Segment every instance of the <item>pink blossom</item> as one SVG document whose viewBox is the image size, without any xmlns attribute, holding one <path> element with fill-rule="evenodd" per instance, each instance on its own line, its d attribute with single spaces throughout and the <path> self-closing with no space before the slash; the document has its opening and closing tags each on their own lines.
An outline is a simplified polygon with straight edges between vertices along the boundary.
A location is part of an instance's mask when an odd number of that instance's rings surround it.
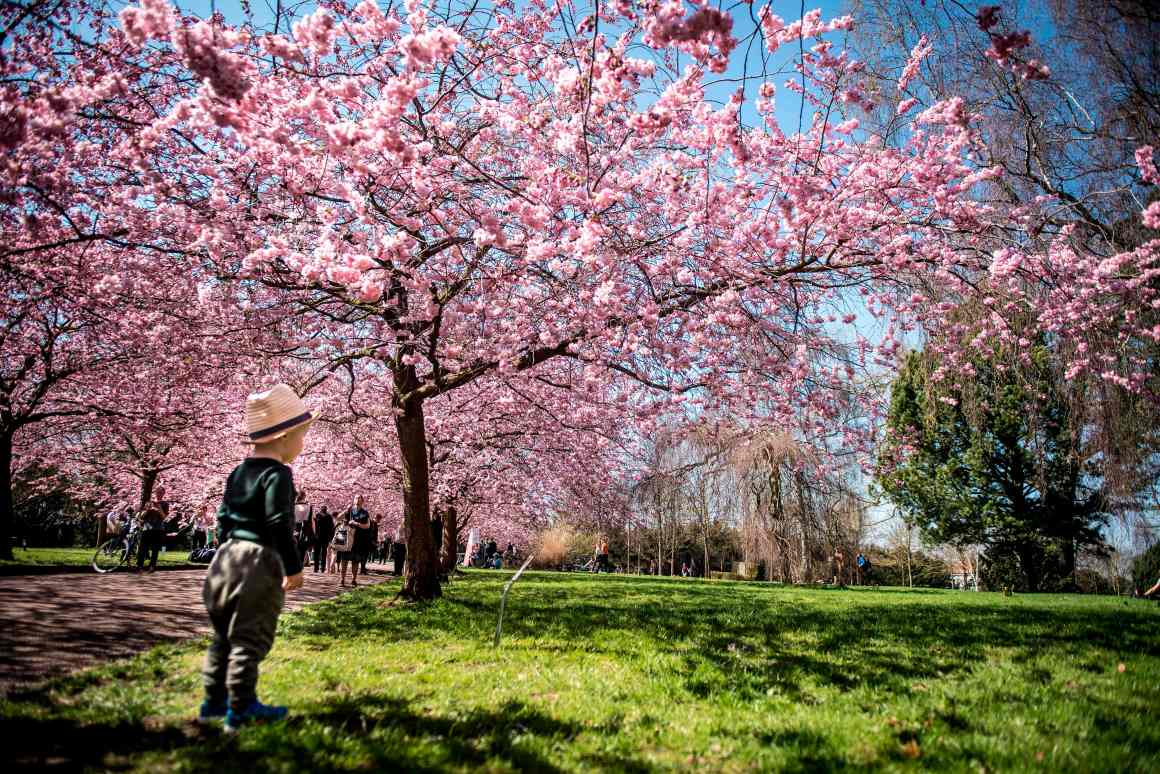
<svg viewBox="0 0 1160 774">
<path fill-rule="evenodd" d="M 293 29 L 294 36 L 307 48 L 320 57 L 329 54 L 333 47 L 336 35 L 336 21 L 330 10 L 324 7 L 320 7 L 313 13 L 304 17 L 294 24 Z"/>
<path fill-rule="evenodd" d="M 420 69 L 421 67 L 448 60 L 453 54 L 460 40 L 459 34 L 452 28 L 442 25 L 423 32 L 404 36 L 399 44 L 405 53 L 407 65 L 411 69 Z"/>
<path fill-rule="evenodd" d="M 912 50 L 909 58 L 899 79 L 897 90 L 901 93 L 913 80 L 918 75 L 921 63 L 933 50 L 933 46 L 929 41 L 926 35 L 922 35 Z"/>
<path fill-rule="evenodd" d="M 141 0 L 139 6 L 127 6 L 119 13 L 118 18 L 127 38 L 133 45 L 140 47 L 149 39 L 167 38 L 174 23 L 175 9 L 165 0 Z"/>
<path fill-rule="evenodd" d="M 989 31 L 998 24 L 1001 8 L 997 5 L 991 5 L 987 6 L 980 6 L 977 11 L 976 17 L 979 28 L 984 31 Z"/>
<path fill-rule="evenodd" d="M 994 60 L 1000 64 L 1005 64 L 1010 57 L 1018 50 L 1032 44 L 1029 31 L 1021 31 L 1001 35 L 991 34 L 991 47 L 984 52 L 985 56 Z"/>
<path fill-rule="evenodd" d="M 1146 182 L 1155 185 L 1160 185 L 1160 174 L 1154 161 L 1154 148 L 1150 145 L 1145 145 L 1136 149 L 1135 154 L 1135 160 L 1140 171 L 1142 179 Z"/>
<path fill-rule="evenodd" d="M 1149 204 L 1143 212 L 1143 222 L 1146 227 L 1153 230 L 1160 230 L 1160 201 Z"/>
<path fill-rule="evenodd" d="M 908 98 L 901 101 L 897 107 L 896 111 L 896 115 L 901 115 L 907 112 L 920 101 L 916 98 Z"/>
</svg>

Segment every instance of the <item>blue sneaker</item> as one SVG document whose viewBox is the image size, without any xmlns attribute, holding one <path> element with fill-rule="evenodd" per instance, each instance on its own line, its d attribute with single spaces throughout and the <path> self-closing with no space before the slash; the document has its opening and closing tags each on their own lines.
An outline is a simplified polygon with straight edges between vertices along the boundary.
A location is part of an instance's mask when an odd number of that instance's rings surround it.
<svg viewBox="0 0 1160 774">
<path fill-rule="evenodd" d="M 285 718 L 288 714 L 288 707 L 265 705 L 255 699 L 245 710 L 239 712 L 231 708 L 227 711 L 224 727 L 226 731 L 236 731 L 241 727 L 248 724 L 272 722 Z"/>
<path fill-rule="evenodd" d="M 198 718 L 199 722 L 212 722 L 220 720 L 227 716 L 228 708 L 228 703 L 223 700 L 219 702 L 212 702 L 208 700 L 204 700 L 200 708 Z"/>
</svg>

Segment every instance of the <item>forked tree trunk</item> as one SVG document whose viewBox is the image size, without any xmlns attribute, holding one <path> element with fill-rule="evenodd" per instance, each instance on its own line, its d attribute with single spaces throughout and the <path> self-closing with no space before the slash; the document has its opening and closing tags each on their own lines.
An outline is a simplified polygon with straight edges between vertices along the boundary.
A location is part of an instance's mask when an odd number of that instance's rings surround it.
<svg viewBox="0 0 1160 774">
<path fill-rule="evenodd" d="M 11 539 L 14 522 L 12 482 L 12 434 L 3 432 L 0 436 L 0 559 L 13 560 L 12 544 Z"/>
<path fill-rule="evenodd" d="M 399 593 L 401 597 L 414 600 L 428 600 L 440 597 L 439 568 L 431 530 L 429 496 L 429 473 L 422 404 L 418 401 L 409 401 L 401 406 L 401 411 L 396 413 L 395 420 L 402 462 L 403 523 L 407 547 L 403 586 Z"/>
<path fill-rule="evenodd" d="M 155 486 L 159 477 L 159 471 L 151 469 L 143 471 L 141 478 L 141 487 L 138 508 L 138 513 L 143 511 L 152 498 Z"/>
</svg>

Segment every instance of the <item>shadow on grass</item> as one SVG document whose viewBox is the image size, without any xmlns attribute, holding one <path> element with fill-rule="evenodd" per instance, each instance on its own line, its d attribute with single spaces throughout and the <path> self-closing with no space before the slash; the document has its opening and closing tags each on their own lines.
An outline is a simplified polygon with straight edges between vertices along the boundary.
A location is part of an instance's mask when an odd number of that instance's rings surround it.
<svg viewBox="0 0 1160 774">
<path fill-rule="evenodd" d="M 214 772 L 278 770 L 321 771 L 337 769 L 439 771 L 457 767 L 483 767 L 545 772 L 561 771 L 544 752 L 592 728 L 557 719 L 520 702 L 508 702 L 493 710 L 473 709 L 450 715 L 433 715 L 388 696 L 371 694 L 338 698 L 302 708 L 284 723 L 248 728 L 237 735 L 225 734 L 219 727 L 194 724 L 162 725 L 150 722 L 107 724 L 24 718 L 0 720 L 0 732 L 7 738 L 5 756 L 17 770 L 64 771 L 119 768 L 130 760 L 153 754 L 175 754 L 185 770 Z M 651 771 L 646 763 L 628 759 L 621 761 L 622 770 Z"/>
<path fill-rule="evenodd" d="M 533 669 L 567 653 L 613 658 L 664 681 L 667 701 L 729 697 L 748 702 L 777 698 L 803 705 L 821 704 L 836 692 L 854 694 L 846 710 L 873 715 L 949 676 L 973 673 L 1000 647 L 1014 671 L 1010 683 L 971 686 L 961 705 L 940 700 L 926 710 L 937 730 L 959 736 L 955 748 L 923 764 L 954 769 L 978 760 L 1016 768 L 1024 763 L 988 746 L 993 730 L 984 724 L 1007 715 L 1055 722 L 1035 708 L 1033 687 L 1060 682 L 1054 663 L 1097 674 L 1115 671 L 1118 655 L 1160 656 L 1157 610 L 1134 605 L 1096 606 L 1081 600 L 1022 601 L 935 592 L 916 601 L 889 590 L 838 595 L 748 584 L 699 584 L 660 579 L 533 574 L 516 586 L 508 603 L 504 649 Z M 0 720 L 7 758 L 25 769 L 114 768 L 174 750 L 191 770 L 326 770 L 359 767 L 375 770 L 437 771 L 455 767 L 555 771 L 560 764 L 555 751 L 583 733 L 619 734 L 615 721 L 599 729 L 554 717 L 535 705 L 512 701 L 497 707 L 432 712 L 380 693 L 329 698 L 296 710 L 289 724 L 250 729 L 238 739 L 191 727 L 151 723 L 93 724 L 23 718 Z M 469 573 L 434 604 L 386 606 L 394 590 L 378 588 L 347 595 L 285 618 L 279 634 L 321 644 L 349 638 L 379 642 L 490 641 L 500 589 L 511 573 Z M 1125 718 L 1105 695 L 1056 693 L 1100 740 L 1097 746 L 1133 751 L 1142 760 L 1158 756 L 1160 737 L 1139 707 Z M 731 729 L 723 722 L 720 733 L 760 738 L 765 746 L 784 749 L 794 770 L 827 771 L 852 766 L 842 738 L 815 728 Z M 653 765 L 641 758 L 587 750 L 581 756 L 592 769 L 648 772 Z M 911 718 L 892 731 L 898 746 L 924 742 L 924 719 Z M 666 660 L 645 669 L 639 661 L 659 656 Z M 483 649 L 471 658 L 488 659 Z"/>
</svg>

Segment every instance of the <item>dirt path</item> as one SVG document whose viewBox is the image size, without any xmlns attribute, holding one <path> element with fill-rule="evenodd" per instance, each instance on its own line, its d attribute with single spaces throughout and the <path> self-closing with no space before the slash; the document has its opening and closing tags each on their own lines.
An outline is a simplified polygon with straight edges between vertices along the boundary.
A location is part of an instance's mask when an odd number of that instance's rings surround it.
<svg viewBox="0 0 1160 774">
<path fill-rule="evenodd" d="M 191 638 L 210 631 L 201 596 L 205 568 L 190 570 L 159 571 L 153 574 L 135 575 L 120 571 L 103 576 L 95 573 L 15 576 L 0 577 L 0 693 L 113 659 L 132 655 L 157 644 Z M 307 570 L 305 587 L 287 595 L 288 611 L 340 594 L 337 575 L 314 574 Z M 369 583 L 380 583 L 391 578 L 382 566 L 370 565 Z"/>
</svg>

